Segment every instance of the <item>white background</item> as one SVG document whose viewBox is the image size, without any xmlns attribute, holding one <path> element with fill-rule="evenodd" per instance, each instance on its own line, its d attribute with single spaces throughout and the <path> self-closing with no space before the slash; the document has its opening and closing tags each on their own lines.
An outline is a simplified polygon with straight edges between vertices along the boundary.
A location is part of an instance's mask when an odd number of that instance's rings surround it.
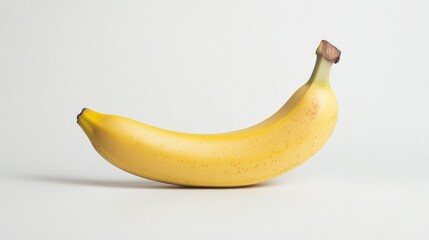
<svg viewBox="0 0 429 240">
<path fill-rule="evenodd" d="M 429 239 L 429 174 L 429 91 L 428 64 L 429 22 L 427 1 L 362 0 L 358 1 L 158 1 L 56 1 L 0 0 L 0 239 L 315 239 Z M 239 129 L 261 121 L 277 110 L 310 75 L 315 61 L 314 52 L 321 39 L 328 39 L 343 52 L 341 62 L 332 68 L 331 84 L 338 97 L 340 112 L 337 128 L 327 145 L 313 158 L 297 169 L 275 180 L 252 187 L 235 189 L 200 189 L 184 188 L 153 182 L 127 174 L 107 163 L 96 153 L 76 122 L 76 116 L 83 107 L 126 116 L 157 126 L 179 131 L 211 133 Z"/>
</svg>

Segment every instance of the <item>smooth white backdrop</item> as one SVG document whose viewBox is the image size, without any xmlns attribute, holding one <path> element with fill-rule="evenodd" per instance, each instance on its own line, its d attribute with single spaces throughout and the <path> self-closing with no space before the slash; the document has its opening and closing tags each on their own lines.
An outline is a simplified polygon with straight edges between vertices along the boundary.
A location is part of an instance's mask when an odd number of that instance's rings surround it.
<svg viewBox="0 0 429 240">
<path fill-rule="evenodd" d="M 47 1 L 0 0 L 0 239 L 326 239 L 428 239 L 429 203 L 429 126 L 429 80 L 427 73 L 429 5 L 424 1 L 369 1 L 226 1 L 100 1 Z M 82 107 L 127 116 L 157 126 L 179 131 L 212 133 L 233 130 L 257 123 L 276 111 L 310 75 L 315 61 L 315 50 L 321 39 L 327 39 L 343 51 L 342 59 L 331 71 L 331 84 L 338 97 L 340 112 L 337 128 L 327 145 L 313 158 L 297 169 L 277 179 L 254 187 L 234 189 L 192 189 L 170 186 L 135 177 L 111 166 L 96 153 L 75 121 Z"/>
</svg>

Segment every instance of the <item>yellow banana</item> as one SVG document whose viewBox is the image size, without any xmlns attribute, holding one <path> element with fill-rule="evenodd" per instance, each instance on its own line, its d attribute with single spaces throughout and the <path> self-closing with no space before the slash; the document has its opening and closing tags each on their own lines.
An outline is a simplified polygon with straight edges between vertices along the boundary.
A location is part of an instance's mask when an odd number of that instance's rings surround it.
<svg viewBox="0 0 429 240">
<path fill-rule="evenodd" d="M 312 156 L 326 143 L 336 124 L 338 112 L 336 98 L 329 84 L 330 71 L 332 64 L 338 62 L 341 52 L 327 41 L 323 40 L 316 51 L 317 59 L 313 72 L 310 78 L 302 87 L 298 89 L 279 111 L 264 121 L 251 127 L 232 132 L 216 134 L 194 134 L 178 132 L 162 129 L 119 116 L 103 114 L 84 108 L 77 118 L 78 123 L 90 140 L 96 151 L 108 161 L 119 168 L 132 174 L 156 181 L 187 186 L 222 187 L 232 187 L 256 184 L 276 177 L 296 167 Z"/>
</svg>

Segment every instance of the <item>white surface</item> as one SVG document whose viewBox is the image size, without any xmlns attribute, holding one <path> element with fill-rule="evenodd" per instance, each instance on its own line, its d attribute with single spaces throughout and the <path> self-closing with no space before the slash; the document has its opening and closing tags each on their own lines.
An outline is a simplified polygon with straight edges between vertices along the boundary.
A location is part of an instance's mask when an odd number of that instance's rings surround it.
<svg viewBox="0 0 429 240">
<path fill-rule="evenodd" d="M 429 33 L 427 29 L 427 3 L 423 1 L 226 1 L 24 1 L 0 0 L 0 144 L 0 239 L 303 239 L 428 239 L 429 165 L 428 135 L 429 107 L 427 64 Z M 332 69 L 331 82 L 340 104 L 340 116 L 337 128 L 325 148 L 301 167 L 273 181 L 249 188 L 229 189 L 192 189 L 169 186 L 134 177 L 115 168 L 99 157 L 74 121 L 82 106 L 103 112 L 124 115 L 161 127 L 188 132 L 215 132 L 233 130 L 254 124 L 275 112 L 310 75 L 315 59 L 314 51 L 321 39 L 327 39 L 343 51 L 342 60 Z"/>
<path fill-rule="evenodd" d="M 2 210 L 2 235 L 6 234 L 5 239 L 184 239 L 318 239 L 427 239 L 427 202 L 429 195 L 426 184 L 412 181 L 388 183 L 384 180 L 355 178 L 355 179 L 291 173 L 280 180 L 248 188 L 230 189 L 191 189 L 165 185 L 124 176 L 119 178 L 107 177 L 91 178 L 87 177 L 51 176 L 34 176 L 6 181 L 7 186 L 1 186 L 9 194 L 0 202 L 6 208 Z"/>
</svg>

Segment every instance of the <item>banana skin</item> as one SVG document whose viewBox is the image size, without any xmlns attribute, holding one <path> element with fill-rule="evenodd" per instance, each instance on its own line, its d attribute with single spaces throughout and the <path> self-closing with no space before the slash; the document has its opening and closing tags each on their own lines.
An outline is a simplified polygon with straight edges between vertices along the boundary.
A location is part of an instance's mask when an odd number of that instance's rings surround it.
<svg viewBox="0 0 429 240">
<path fill-rule="evenodd" d="M 309 80 L 293 94 L 289 100 L 273 115 L 260 123 L 244 129 L 225 133 L 213 134 L 194 134 L 172 131 L 163 129 L 120 116 L 99 113 L 85 107 L 77 118 L 77 122 L 89 139 L 96 151 L 109 162 L 122 170 L 141 177 L 161 182 L 184 186 L 207 187 L 234 187 L 251 185 L 266 181 L 288 172 L 298 166 L 318 152 L 327 141 L 333 131 L 337 121 L 338 110 L 336 97 L 329 84 L 331 65 L 339 61 L 341 52 L 329 42 L 323 40 L 316 49 L 317 59 L 313 72 Z"/>
</svg>

